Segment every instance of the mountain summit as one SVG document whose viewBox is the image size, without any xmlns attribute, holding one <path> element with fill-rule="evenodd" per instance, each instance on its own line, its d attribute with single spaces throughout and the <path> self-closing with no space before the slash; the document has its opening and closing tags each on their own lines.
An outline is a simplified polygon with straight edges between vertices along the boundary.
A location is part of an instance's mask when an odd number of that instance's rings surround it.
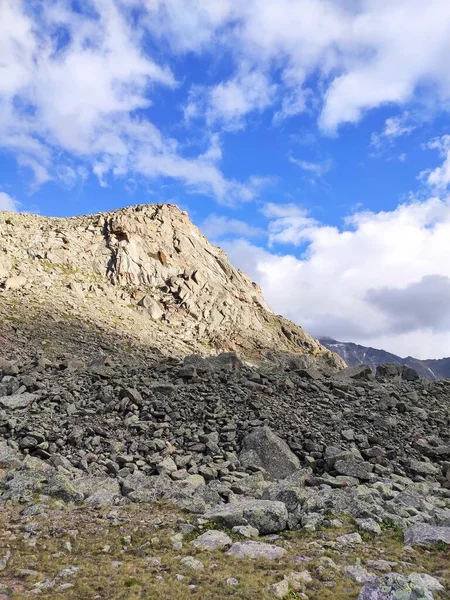
<svg viewBox="0 0 450 600">
<path fill-rule="evenodd" d="M 174 205 L 159 204 L 135 206 L 94 215 L 66 218 L 51 218 L 28 214 L 0 212 L 0 278 L 3 288 L 0 294 L 0 311 L 9 330 L 2 331 L 5 345 L 15 337 L 15 351 L 19 342 L 55 349 L 59 345 L 66 350 L 71 343 L 73 352 L 88 351 L 95 346 L 92 336 L 108 338 L 107 346 L 150 347 L 166 355 L 215 354 L 226 351 L 237 351 L 248 359 L 257 361 L 272 352 L 302 355 L 307 363 L 317 361 L 335 369 L 343 368 L 343 361 L 290 321 L 274 314 L 267 305 L 258 286 L 243 272 L 234 268 L 222 250 L 210 244 L 184 212 Z"/>
</svg>

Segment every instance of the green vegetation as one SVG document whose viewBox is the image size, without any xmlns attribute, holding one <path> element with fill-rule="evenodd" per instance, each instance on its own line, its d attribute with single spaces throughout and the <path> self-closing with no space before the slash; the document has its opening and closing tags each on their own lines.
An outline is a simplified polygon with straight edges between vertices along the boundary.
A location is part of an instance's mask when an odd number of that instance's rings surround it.
<svg viewBox="0 0 450 600">
<path fill-rule="evenodd" d="M 280 561 L 236 560 L 220 551 L 208 552 L 195 549 L 191 543 L 198 534 L 210 528 L 218 529 L 217 525 L 207 522 L 197 531 L 184 536 L 182 549 L 174 544 L 174 535 L 179 533 L 179 524 L 188 522 L 190 517 L 164 504 L 140 505 L 94 509 L 84 506 L 61 506 L 53 502 L 43 513 L 23 519 L 19 516 L 24 507 L 6 506 L 0 514 L 0 558 L 9 550 L 12 555 L 1 575 L 1 582 L 6 588 L 0 590 L 8 600 L 22 600 L 32 589 L 41 589 L 37 596 L 43 600 L 153 600 L 169 598 L 175 600 L 268 600 L 273 597 L 267 587 L 282 580 L 284 576 L 294 571 L 308 570 L 314 580 L 304 588 L 309 600 L 356 600 L 362 586 L 343 573 L 342 567 L 379 559 L 391 561 L 399 573 L 426 572 L 435 576 L 450 590 L 450 573 L 448 569 L 448 547 L 444 544 L 426 550 L 418 549 L 406 554 L 395 527 L 387 526 L 382 535 L 362 544 L 344 548 L 334 543 L 337 536 L 355 530 L 351 518 L 339 517 L 344 526 L 338 529 L 326 528 L 319 532 L 288 532 L 274 542 L 287 549 L 287 556 Z M 189 570 L 179 563 L 184 556 L 193 556 L 205 566 L 200 570 Z M 60 572 L 75 566 L 78 571 L 64 576 Z M 303 598 L 293 590 L 287 598 L 293 600 Z M 30 535 L 24 532 L 24 522 L 29 530 L 33 529 L 38 533 Z M 232 578 L 239 580 L 237 587 L 226 582 Z M 235 541 L 238 536 L 226 531 Z M 330 566 L 329 559 L 338 567 Z M 445 598 L 436 594 L 436 600 Z"/>
</svg>

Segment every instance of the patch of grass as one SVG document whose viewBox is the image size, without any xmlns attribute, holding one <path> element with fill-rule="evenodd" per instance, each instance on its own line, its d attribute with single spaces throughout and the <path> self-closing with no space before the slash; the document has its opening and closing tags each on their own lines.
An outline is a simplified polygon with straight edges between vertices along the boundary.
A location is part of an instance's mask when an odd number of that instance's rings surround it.
<svg viewBox="0 0 450 600">
<path fill-rule="evenodd" d="M 381 522 L 380 526 L 383 532 L 389 533 L 391 535 L 400 542 L 404 542 L 404 533 L 402 528 L 399 524 L 392 521 L 385 521 L 385 520 Z"/>
<path fill-rule="evenodd" d="M 192 518 L 164 503 L 115 507 L 111 516 L 111 507 L 96 509 L 85 506 L 48 506 L 43 514 L 33 516 L 31 520 L 39 525 L 36 535 L 31 537 L 22 530 L 26 519 L 20 515 L 23 507 L 5 505 L 0 513 L 0 548 L 10 550 L 13 556 L 1 574 L 3 583 L 10 589 L 9 600 L 18 600 L 31 596 L 36 583 L 49 579 L 56 582 L 52 588 L 41 588 L 40 600 L 91 600 L 96 597 L 102 600 L 162 600 L 167 598 L 179 600 L 268 600 L 274 597 L 267 591 L 267 587 L 282 580 L 284 576 L 294 571 L 309 570 L 313 580 L 304 590 L 310 600 L 356 600 L 362 586 L 343 574 L 343 567 L 371 559 L 382 558 L 396 563 L 395 570 L 402 573 L 426 572 L 437 577 L 450 591 L 450 573 L 448 569 L 448 547 L 416 549 L 406 557 L 395 526 L 386 525 L 382 534 L 362 544 L 344 548 L 332 545 L 342 530 L 327 529 L 320 532 L 288 532 L 274 543 L 287 549 L 286 557 L 277 561 L 239 560 L 225 555 L 222 551 L 208 552 L 194 548 L 191 543 L 200 533 L 210 528 L 223 530 L 234 539 L 239 539 L 229 530 L 209 521 L 184 537 L 182 549 L 173 547 L 172 537 L 179 532 L 179 522 L 191 522 Z M 192 554 L 205 565 L 203 570 L 193 572 L 181 566 L 181 559 Z M 61 580 L 54 579 L 60 571 L 72 566 L 80 568 L 75 574 Z M 335 571 L 322 569 L 324 556 L 331 558 L 339 568 Z M 347 531 L 355 530 L 350 520 L 338 515 Z M 292 590 L 287 600 L 297 600 L 302 596 Z M 303 563 L 294 562 L 294 556 L 303 556 L 310 560 Z M 232 577 L 238 580 L 238 586 L 227 585 L 227 580 Z M 72 588 L 59 589 L 60 583 L 72 583 Z M 445 595 L 435 594 L 435 600 L 444 600 Z"/>
<path fill-rule="evenodd" d="M 435 546 L 435 547 L 438 552 L 449 553 L 450 551 L 450 545 L 445 542 L 441 540 L 440 541 L 439 540 Z"/>
</svg>

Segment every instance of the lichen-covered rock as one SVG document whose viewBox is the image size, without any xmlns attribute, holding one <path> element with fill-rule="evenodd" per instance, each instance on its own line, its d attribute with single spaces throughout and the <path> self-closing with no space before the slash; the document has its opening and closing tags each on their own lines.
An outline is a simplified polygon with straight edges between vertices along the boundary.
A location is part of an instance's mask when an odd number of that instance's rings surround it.
<svg viewBox="0 0 450 600">
<path fill-rule="evenodd" d="M 436 526 L 425 523 L 417 523 L 410 527 L 405 531 L 404 538 L 405 544 L 413 546 L 416 545 L 430 545 L 442 542 L 450 545 L 450 526 L 446 527 Z"/>
<path fill-rule="evenodd" d="M 46 463 L 36 458 L 27 458 L 18 469 L 11 471 L 2 481 L 0 485 L 5 490 L 2 495 L 3 500 L 10 500 L 14 502 L 23 502 L 30 501 L 35 494 L 42 494 L 68 502 L 73 501 L 81 501 L 84 495 L 78 491 L 70 479 Z"/>
<path fill-rule="evenodd" d="M 422 576 L 417 574 L 413 574 L 408 577 L 395 573 L 389 573 L 365 584 L 358 597 L 358 600 L 434 600 L 432 589 L 441 589 L 443 587 L 437 588 L 435 584 L 440 585 L 435 579 L 426 575 Z"/>
<path fill-rule="evenodd" d="M 233 544 L 226 554 L 239 559 L 259 559 L 276 560 L 282 558 L 286 555 L 287 551 L 279 546 L 262 542 L 247 541 L 245 542 L 237 542 Z"/>
<path fill-rule="evenodd" d="M 220 505 L 213 508 L 205 513 L 204 518 L 220 524 L 226 527 L 230 528 L 241 525 L 250 525 L 255 528 L 262 534 L 276 533 L 285 530 L 288 518 L 288 512 L 284 504 L 276 501 L 256 500 L 247 500 L 237 503 Z"/>
</svg>

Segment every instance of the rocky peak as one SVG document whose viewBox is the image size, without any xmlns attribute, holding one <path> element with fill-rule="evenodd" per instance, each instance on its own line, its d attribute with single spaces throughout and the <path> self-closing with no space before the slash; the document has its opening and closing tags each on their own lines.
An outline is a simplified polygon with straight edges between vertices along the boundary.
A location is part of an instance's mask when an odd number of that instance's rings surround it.
<svg viewBox="0 0 450 600">
<path fill-rule="evenodd" d="M 214 354 L 221 351 L 234 350 L 256 361 L 268 352 L 302 355 L 304 366 L 317 361 L 335 369 L 343 368 L 343 361 L 293 323 L 274 314 L 267 305 L 259 287 L 245 274 L 232 266 L 223 250 L 210 244 L 184 211 L 173 205 L 159 204 L 134 206 L 110 212 L 71 218 L 51 218 L 28 214 L 0 213 L 0 280 L 4 286 L 0 298 L 0 308 L 7 312 L 14 301 L 16 319 L 20 324 L 35 327 L 40 323 L 45 327 L 44 309 L 55 318 L 75 319 L 103 331 L 120 331 L 140 343 L 154 347 L 166 354 Z"/>
</svg>

